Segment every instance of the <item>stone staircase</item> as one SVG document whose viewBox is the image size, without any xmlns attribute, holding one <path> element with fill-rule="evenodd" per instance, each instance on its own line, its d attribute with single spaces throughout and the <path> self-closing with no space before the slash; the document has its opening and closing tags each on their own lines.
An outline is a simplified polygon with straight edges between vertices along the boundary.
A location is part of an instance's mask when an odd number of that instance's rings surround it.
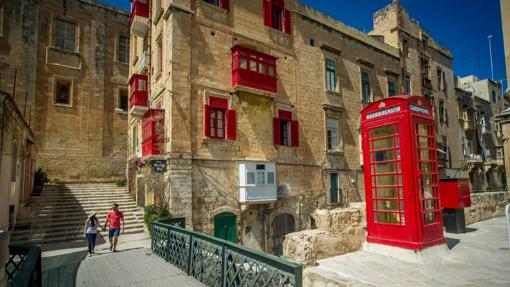
<svg viewBox="0 0 510 287">
<path fill-rule="evenodd" d="M 47 184 L 39 194 L 33 194 L 30 204 L 25 208 L 18 218 L 15 229 L 11 237 L 11 242 L 18 243 L 44 244 L 48 243 L 84 241 L 83 232 L 85 220 L 92 211 L 96 211 L 98 219 L 101 224 L 105 224 L 106 214 L 114 202 L 119 203 L 119 209 L 123 212 L 126 221 L 125 234 L 140 233 L 144 231 L 143 210 L 137 206 L 125 187 L 118 187 L 114 184 L 67 184 L 63 185 Z M 102 232 L 103 236 L 107 238 L 107 232 Z"/>
</svg>

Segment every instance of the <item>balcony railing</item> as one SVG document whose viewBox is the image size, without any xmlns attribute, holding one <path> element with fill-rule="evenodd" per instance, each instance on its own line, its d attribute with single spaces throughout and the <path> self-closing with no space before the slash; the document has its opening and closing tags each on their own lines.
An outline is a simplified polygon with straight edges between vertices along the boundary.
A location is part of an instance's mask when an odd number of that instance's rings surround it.
<svg viewBox="0 0 510 287">
<path fill-rule="evenodd" d="M 130 0 L 131 4 L 131 8 L 130 29 L 131 33 L 135 35 L 140 37 L 144 37 L 147 32 L 148 28 L 149 7 L 148 0 Z"/>
<path fill-rule="evenodd" d="M 7 287 L 13 286 L 20 287 L 36 286 L 38 287 L 42 286 L 41 259 L 41 250 L 39 246 L 24 244 L 17 244 L 9 246 L 9 259 L 5 265 L 5 268 L 7 276 Z"/>
<path fill-rule="evenodd" d="M 175 266 L 202 282 L 207 286 L 216 287 L 255 286 L 265 287 L 274 286 L 285 286 L 302 287 L 302 269 L 301 265 L 283 260 L 275 256 L 252 250 L 230 242 L 201 233 L 195 232 L 158 221 L 153 224 L 151 245 L 153 252 Z"/>
</svg>

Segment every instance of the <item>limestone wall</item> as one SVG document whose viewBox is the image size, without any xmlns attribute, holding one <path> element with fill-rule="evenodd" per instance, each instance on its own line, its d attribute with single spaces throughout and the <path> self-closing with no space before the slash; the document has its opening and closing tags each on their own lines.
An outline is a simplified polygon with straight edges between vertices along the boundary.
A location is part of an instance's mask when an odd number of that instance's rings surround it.
<svg viewBox="0 0 510 287">
<path fill-rule="evenodd" d="M 339 255 L 355 251 L 360 249 L 365 239 L 366 229 L 365 208 L 363 204 L 352 204 L 346 208 L 339 208 L 331 210 L 316 210 L 313 215 L 317 228 L 314 230 L 309 230 L 288 234 L 285 238 L 283 249 L 283 254 L 285 258 L 308 266 L 313 265 L 316 260 Z"/>
<path fill-rule="evenodd" d="M 510 202 L 510 197 L 508 192 L 489 192 L 485 193 L 476 193 L 471 195 L 472 206 L 465 209 L 465 218 L 466 224 L 471 224 L 476 222 L 485 220 L 504 215 L 504 209 L 506 205 Z"/>
</svg>

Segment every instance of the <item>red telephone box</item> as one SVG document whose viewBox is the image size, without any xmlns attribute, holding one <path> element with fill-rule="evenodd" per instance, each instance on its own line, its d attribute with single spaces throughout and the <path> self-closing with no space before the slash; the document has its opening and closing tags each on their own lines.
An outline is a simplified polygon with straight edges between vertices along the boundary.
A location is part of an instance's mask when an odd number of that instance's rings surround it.
<svg viewBox="0 0 510 287">
<path fill-rule="evenodd" d="M 444 243 L 441 210 L 439 200 L 439 186 L 435 124 L 431 105 L 425 98 L 418 96 L 393 96 L 373 103 L 362 110 L 362 141 L 366 197 L 367 223 L 367 242 L 376 243 L 417 250 Z"/>
</svg>

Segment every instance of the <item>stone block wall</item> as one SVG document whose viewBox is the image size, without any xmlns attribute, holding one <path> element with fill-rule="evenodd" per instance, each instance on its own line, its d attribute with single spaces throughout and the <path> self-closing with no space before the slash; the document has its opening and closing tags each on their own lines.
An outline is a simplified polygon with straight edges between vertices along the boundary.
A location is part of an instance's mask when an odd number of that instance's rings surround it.
<svg viewBox="0 0 510 287">
<path fill-rule="evenodd" d="M 465 218 L 466 224 L 471 224 L 476 222 L 485 220 L 505 215 L 504 214 L 504 209 L 506 204 L 510 203 L 510 196 L 509 192 L 487 192 L 485 193 L 476 193 L 471 195 L 472 206 L 465 209 Z"/>
<path fill-rule="evenodd" d="M 309 230 L 288 234 L 285 238 L 283 249 L 285 258 L 302 264 L 308 266 L 315 264 L 316 260 L 339 255 L 359 250 L 365 240 L 366 232 L 365 208 L 363 204 L 357 203 L 345 208 L 339 208 L 331 210 L 316 210 L 313 215 L 317 228 L 316 230 Z"/>
</svg>

